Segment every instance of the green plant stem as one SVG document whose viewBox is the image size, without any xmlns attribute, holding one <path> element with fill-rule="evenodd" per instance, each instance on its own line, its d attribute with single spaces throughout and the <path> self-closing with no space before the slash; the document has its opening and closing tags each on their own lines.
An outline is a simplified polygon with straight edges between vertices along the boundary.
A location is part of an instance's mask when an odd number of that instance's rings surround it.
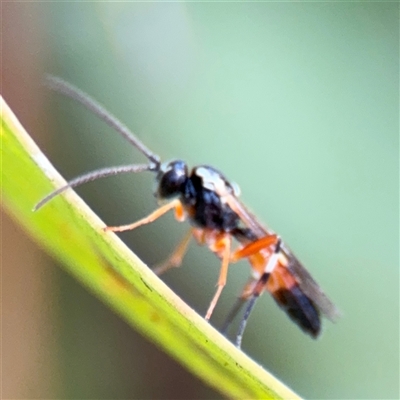
<svg viewBox="0 0 400 400">
<path fill-rule="evenodd" d="M 103 232 L 104 224 L 71 189 L 53 200 L 37 212 L 32 212 L 33 206 L 45 195 L 66 183 L 27 134 L 1 97 L 1 141 L 2 177 L 1 181 L 2 205 L 8 213 L 14 217 L 43 249 L 62 262 L 71 274 L 114 310 L 135 329 L 169 354 L 194 374 L 229 398 L 246 399 L 298 399 L 299 397 L 234 346 L 177 296 L 112 233 Z"/>
</svg>

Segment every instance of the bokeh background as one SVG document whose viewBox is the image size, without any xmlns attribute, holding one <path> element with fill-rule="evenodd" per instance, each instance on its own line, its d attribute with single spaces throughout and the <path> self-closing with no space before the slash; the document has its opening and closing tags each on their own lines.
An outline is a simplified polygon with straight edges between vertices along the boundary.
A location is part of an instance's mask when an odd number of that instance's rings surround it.
<svg viewBox="0 0 400 400">
<path fill-rule="evenodd" d="M 399 259 L 398 238 L 399 3 L 177 3 L 79 2 L 29 3 L 2 3 L 2 51 L 1 92 L 29 132 L 66 179 L 98 167 L 143 161 L 143 156 L 81 107 L 42 88 L 41 81 L 45 73 L 57 74 L 93 95 L 137 133 L 141 139 L 164 159 L 183 158 L 191 165 L 208 164 L 215 166 L 241 185 L 243 201 L 265 222 L 279 232 L 344 314 L 337 324 L 326 323 L 322 339 L 315 341 L 304 335 L 266 295 L 258 303 L 244 337 L 243 350 L 305 398 L 320 399 L 394 399 L 399 397 Z M 2 381 L 4 398 L 133 399 L 140 398 L 179 399 L 222 398 L 137 334 L 47 257 L 6 214 L 2 218 Z M 152 175 L 120 176 L 90 184 L 77 190 L 106 223 L 113 225 L 134 221 L 154 210 Z M 214 292 L 220 262 L 206 249 L 192 246 L 182 268 L 162 277 L 189 305 L 203 315 Z M 187 228 L 167 216 L 152 225 L 120 235 L 150 266 L 165 258 Z M 218 328 L 250 273 L 246 262 L 231 266 L 229 281 L 211 322 Z"/>
</svg>

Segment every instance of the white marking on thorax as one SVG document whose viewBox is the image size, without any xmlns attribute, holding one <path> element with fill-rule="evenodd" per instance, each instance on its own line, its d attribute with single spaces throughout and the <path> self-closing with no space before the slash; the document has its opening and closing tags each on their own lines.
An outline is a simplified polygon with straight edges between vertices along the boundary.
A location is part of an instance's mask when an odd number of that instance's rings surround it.
<svg viewBox="0 0 400 400">
<path fill-rule="evenodd" d="M 203 182 L 203 186 L 207 189 L 213 191 L 221 197 L 232 195 L 238 196 L 240 193 L 239 185 L 235 184 L 231 184 L 217 171 L 211 168 L 203 167 L 197 167 L 196 170 L 196 174 L 201 178 Z"/>
</svg>

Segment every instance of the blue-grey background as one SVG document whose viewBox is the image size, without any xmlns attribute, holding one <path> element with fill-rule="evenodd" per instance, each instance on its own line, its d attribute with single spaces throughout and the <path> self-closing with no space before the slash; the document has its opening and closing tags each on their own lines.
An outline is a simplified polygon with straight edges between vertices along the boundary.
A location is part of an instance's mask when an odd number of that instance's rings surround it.
<svg viewBox="0 0 400 400">
<path fill-rule="evenodd" d="M 399 259 L 398 238 L 399 5 L 392 3 L 29 3 L 4 4 L 2 93 L 59 171 L 68 179 L 97 167 L 143 161 L 143 156 L 78 105 L 43 90 L 39 81 L 45 72 L 58 75 L 90 93 L 129 126 L 152 149 L 164 159 L 183 158 L 191 165 L 210 164 L 220 169 L 242 188 L 242 199 L 260 219 L 279 232 L 344 314 L 336 325 L 325 321 L 323 335 L 317 342 L 304 335 L 266 295 L 258 303 L 244 337 L 243 350 L 305 398 L 348 399 L 399 398 Z M 94 298 L 41 254 L 18 262 L 18 280 L 13 260 L 3 276 L 4 296 L 6 392 L 8 398 L 221 398 L 132 331 Z M 92 208 L 111 226 L 135 221 L 155 209 L 151 174 L 104 179 L 77 190 Z M 213 294 L 220 262 L 207 249 L 192 246 L 181 269 L 169 272 L 162 278 L 189 304 L 203 315 Z M 187 228 L 168 216 L 146 227 L 120 235 L 150 266 L 166 258 Z M 231 267 L 228 282 L 211 322 L 218 328 L 250 272 L 244 261 Z M 22 234 L 12 227 L 4 248 L 21 256 Z M 27 292 L 33 295 L 26 307 Z"/>
</svg>

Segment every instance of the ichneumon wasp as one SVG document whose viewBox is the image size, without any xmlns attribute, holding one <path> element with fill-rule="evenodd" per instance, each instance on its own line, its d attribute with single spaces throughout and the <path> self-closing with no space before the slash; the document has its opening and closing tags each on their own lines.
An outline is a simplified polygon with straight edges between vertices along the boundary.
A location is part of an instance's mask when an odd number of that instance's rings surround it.
<svg viewBox="0 0 400 400">
<path fill-rule="evenodd" d="M 40 208 L 53 198 L 67 189 L 101 178 L 122 173 L 149 171 L 156 173 L 156 189 L 154 194 L 161 206 L 145 218 L 128 225 L 103 228 L 107 231 L 119 232 L 136 228 L 154 221 L 169 211 L 173 210 L 178 221 L 188 220 L 191 226 L 188 232 L 169 258 L 154 271 L 158 274 L 180 265 L 192 237 L 201 245 L 205 245 L 221 259 L 221 265 L 216 292 L 208 308 L 205 318 L 209 320 L 226 283 L 229 264 L 244 258 L 248 260 L 252 270 L 252 274 L 236 304 L 228 315 L 223 331 L 224 333 L 246 302 L 248 302 L 236 337 L 236 345 L 240 347 L 244 331 L 250 314 L 258 297 L 265 291 L 269 291 L 275 301 L 302 330 L 315 339 L 321 332 L 321 314 L 333 321 L 338 317 L 339 313 L 333 304 L 279 236 L 262 224 L 244 205 L 239 199 L 239 188 L 227 180 L 223 174 L 213 167 L 202 165 L 189 169 L 185 161 L 177 160 L 162 163 L 160 157 L 151 151 L 124 125 L 87 94 L 59 78 L 49 76 L 45 82 L 49 88 L 80 103 L 95 114 L 124 137 L 148 159 L 149 164 L 135 164 L 99 169 L 73 179 L 66 185 L 52 192 L 36 205 L 35 210 Z M 237 242 L 237 248 L 233 248 L 233 241 Z"/>
</svg>

